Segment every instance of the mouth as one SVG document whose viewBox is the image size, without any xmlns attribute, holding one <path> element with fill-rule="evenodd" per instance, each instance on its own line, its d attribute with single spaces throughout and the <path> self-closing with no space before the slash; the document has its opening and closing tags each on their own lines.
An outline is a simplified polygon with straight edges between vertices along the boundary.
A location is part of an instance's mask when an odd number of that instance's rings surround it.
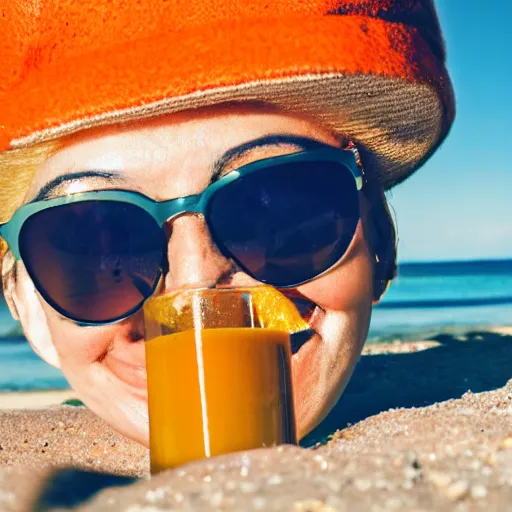
<svg viewBox="0 0 512 512">
<path fill-rule="evenodd" d="M 133 356 L 138 355 L 130 360 L 120 356 L 113 351 L 109 351 L 104 357 L 101 362 L 114 376 L 126 386 L 130 388 L 130 392 L 140 398 L 147 399 L 147 379 L 145 361 L 144 355 L 140 353 L 140 346 L 136 347 L 133 345 L 143 345 L 145 340 L 138 340 L 138 343 L 130 344 L 132 349 L 136 349 L 137 354 L 130 354 Z M 319 336 L 317 325 L 323 312 L 323 309 L 296 290 L 280 290 L 296 307 L 302 317 L 311 327 L 290 335 L 292 353 L 294 356 L 310 341 L 316 336 Z"/>
<path fill-rule="evenodd" d="M 288 298 L 294 304 L 304 320 L 310 325 L 310 328 L 291 334 L 290 338 L 291 342 L 292 354 L 297 354 L 302 347 L 318 333 L 317 329 L 315 327 L 318 315 L 323 311 L 322 308 L 313 302 L 296 290 L 280 290 L 280 292 Z"/>
<path fill-rule="evenodd" d="M 304 320 L 309 323 L 315 311 L 318 306 L 302 294 L 296 290 L 279 290 L 283 295 L 293 302 L 299 312 Z"/>
</svg>

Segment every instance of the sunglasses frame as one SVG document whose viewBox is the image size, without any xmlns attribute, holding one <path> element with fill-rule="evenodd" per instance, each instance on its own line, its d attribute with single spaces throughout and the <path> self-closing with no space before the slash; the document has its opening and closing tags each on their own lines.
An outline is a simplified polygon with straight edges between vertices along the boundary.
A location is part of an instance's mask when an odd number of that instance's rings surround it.
<svg viewBox="0 0 512 512">
<path fill-rule="evenodd" d="M 65 205 L 89 201 L 105 201 L 131 204 L 140 208 L 152 217 L 161 228 L 165 224 L 184 214 L 202 214 L 206 220 L 209 201 L 216 191 L 233 182 L 238 180 L 251 173 L 285 164 L 309 162 L 334 162 L 342 164 L 351 172 L 354 178 L 357 191 L 361 190 L 363 186 L 363 171 L 359 161 L 358 153 L 356 147 L 347 149 L 329 148 L 305 151 L 279 156 L 266 158 L 245 165 L 231 171 L 209 186 L 202 193 L 163 201 L 156 201 L 136 191 L 112 189 L 72 193 L 67 195 L 28 203 L 20 207 L 8 222 L 0 224 L 0 235 L 7 244 L 16 260 L 23 260 L 19 247 L 19 236 L 25 222 L 34 215 L 47 209 Z M 49 303 L 64 316 L 82 325 L 103 325 L 119 321 L 133 314 L 132 310 L 121 318 L 109 321 L 99 322 L 82 322 L 62 313 L 61 308 L 56 308 L 52 299 Z M 296 287 L 304 282 L 282 287 L 287 288 Z"/>
</svg>

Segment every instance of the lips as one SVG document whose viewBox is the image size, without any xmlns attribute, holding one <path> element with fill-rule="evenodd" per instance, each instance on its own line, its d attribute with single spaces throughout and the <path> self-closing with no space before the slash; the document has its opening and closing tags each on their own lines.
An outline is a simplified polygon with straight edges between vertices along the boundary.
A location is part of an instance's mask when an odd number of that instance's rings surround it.
<svg viewBox="0 0 512 512">
<path fill-rule="evenodd" d="M 294 304 L 304 320 L 310 325 L 310 329 L 294 333 L 290 336 L 291 344 L 292 354 L 297 354 L 302 347 L 309 341 L 310 341 L 317 332 L 314 327 L 319 313 L 321 312 L 321 308 L 302 294 L 296 290 L 285 289 L 279 291 L 284 295 Z"/>
<path fill-rule="evenodd" d="M 296 290 L 290 290 L 286 289 L 284 290 L 279 290 L 282 294 L 292 301 L 301 315 L 305 321 L 309 323 L 313 314 L 315 310 L 318 306 L 302 294 Z"/>
</svg>

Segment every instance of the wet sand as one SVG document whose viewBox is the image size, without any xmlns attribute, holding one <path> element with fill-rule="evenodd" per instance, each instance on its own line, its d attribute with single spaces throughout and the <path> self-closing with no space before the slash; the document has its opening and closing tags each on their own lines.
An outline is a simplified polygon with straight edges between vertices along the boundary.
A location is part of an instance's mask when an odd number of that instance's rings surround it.
<svg viewBox="0 0 512 512">
<path fill-rule="evenodd" d="M 287 447 L 236 454 L 190 464 L 147 479 L 148 455 L 146 450 L 114 433 L 84 408 L 62 406 L 40 410 L 0 412 L 2 439 L 0 443 L 0 510 L 117 510 L 155 512 L 159 510 L 230 510 L 299 511 L 461 510 L 512 511 L 512 334 L 504 329 L 438 335 L 426 340 L 368 347 L 345 394 L 319 430 L 308 440 L 312 443 L 339 429 L 329 442 L 310 449 Z"/>
<path fill-rule="evenodd" d="M 58 390 L 19 392 L 10 392 L 0 393 L 0 410 L 25 409 L 35 409 L 64 404 L 65 401 L 76 398 L 76 394 L 72 390 L 68 389 L 69 390 Z"/>
</svg>

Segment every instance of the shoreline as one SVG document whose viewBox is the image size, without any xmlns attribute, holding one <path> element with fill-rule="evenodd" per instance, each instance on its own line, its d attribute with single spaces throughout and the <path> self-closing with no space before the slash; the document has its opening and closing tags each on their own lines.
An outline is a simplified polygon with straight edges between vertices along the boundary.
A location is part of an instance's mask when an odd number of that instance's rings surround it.
<svg viewBox="0 0 512 512">
<path fill-rule="evenodd" d="M 373 336 L 370 330 L 365 346 L 397 342 L 406 343 L 420 341 L 429 341 L 443 335 L 459 336 L 463 337 L 469 333 L 477 331 L 486 332 L 494 334 L 512 335 L 512 324 L 478 324 L 450 325 L 436 324 L 426 327 L 390 330 Z"/>
<path fill-rule="evenodd" d="M 0 392 L 0 410 L 17 410 L 38 409 L 61 405 L 65 401 L 76 398 L 76 393 L 71 389 L 55 389 L 51 390 L 16 391 L 4 391 Z"/>
</svg>

